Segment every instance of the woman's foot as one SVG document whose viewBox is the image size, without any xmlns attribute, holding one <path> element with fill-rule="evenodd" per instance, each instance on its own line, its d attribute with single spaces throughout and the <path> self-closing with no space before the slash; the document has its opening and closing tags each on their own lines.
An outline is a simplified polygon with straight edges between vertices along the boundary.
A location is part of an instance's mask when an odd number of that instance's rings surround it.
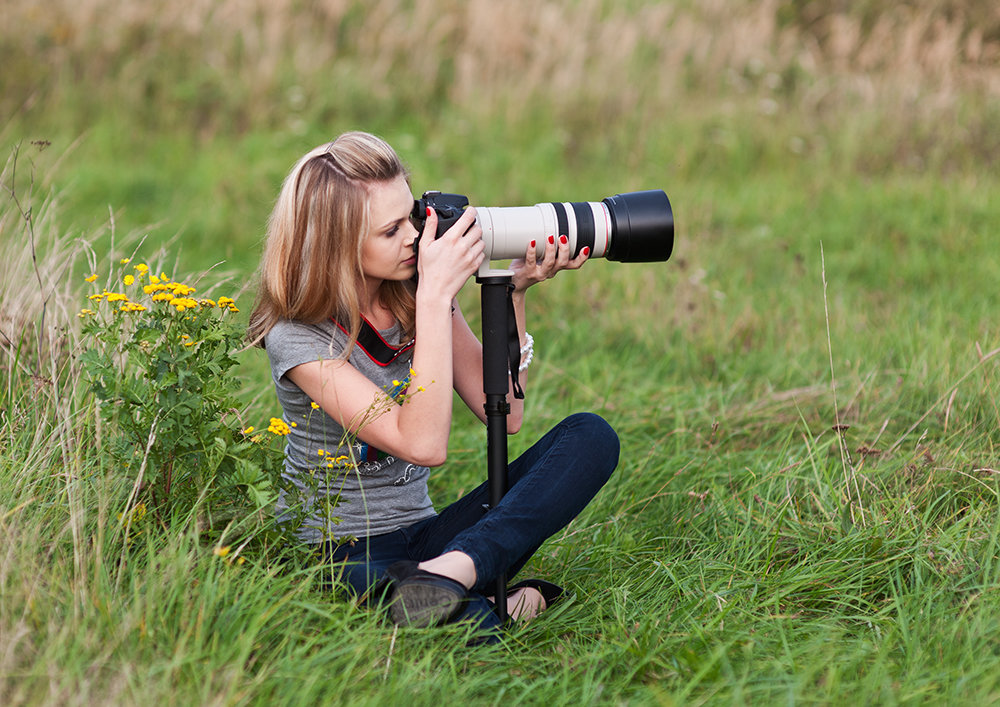
<svg viewBox="0 0 1000 707">
<path fill-rule="evenodd" d="M 547 608 L 546 602 L 541 592 L 537 589 L 525 586 L 514 591 L 507 596 L 507 614 L 514 620 L 530 621 Z"/>
</svg>

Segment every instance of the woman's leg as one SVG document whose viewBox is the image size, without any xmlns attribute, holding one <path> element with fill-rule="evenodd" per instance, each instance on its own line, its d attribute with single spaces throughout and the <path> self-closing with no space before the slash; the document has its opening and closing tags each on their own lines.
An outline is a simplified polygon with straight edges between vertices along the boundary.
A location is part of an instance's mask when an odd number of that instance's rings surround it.
<svg viewBox="0 0 1000 707">
<path fill-rule="evenodd" d="M 420 562 L 425 569 L 460 581 L 472 590 L 463 610 L 453 620 L 470 620 L 484 628 L 496 626 L 496 619 L 484 596 L 492 593 L 496 579 L 502 572 L 511 579 L 541 544 L 578 515 L 606 482 L 618 463 L 619 445 L 617 435 L 603 419 L 587 412 L 567 417 L 510 465 L 508 471 L 509 491 L 495 509 L 488 506 L 488 486 L 486 482 L 446 508 L 438 515 L 390 534 L 359 540 L 353 545 L 340 546 L 334 553 L 334 560 L 344 562 L 344 579 L 359 595 L 369 590 L 393 562 L 404 559 Z M 475 570 L 475 581 L 465 580 L 439 563 L 448 556 L 471 560 Z"/>
<path fill-rule="evenodd" d="M 414 560 L 432 560 L 450 552 L 460 552 L 472 559 L 476 569 L 475 591 L 489 593 L 497 576 L 503 573 L 511 578 L 547 538 L 560 530 L 579 514 L 607 481 L 618 462 L 619 442 L 612 428 L 601 417 L 588 413 L 578 413 L 562 421 L 508 467 L 509 491 L 497 507 L 487 510 L 488 489 L 485 483 L 442 511 L 438 517 L 422 524 L 413 538 Z M 449 572 L 428 568 L 448 576 Z"/>
<path fill-rule="evenodd" d="M 325 545 L 322 553 L 325 562 L 330 563 L 335 577 L 346 584 L 350 592 L 359 597 L 365 596 L 384 576 L 387 568 L 398 561 L 410 559 L 407 535 L 401 530 L 382 535 L 362 538 L 335 546 Z"/>
</svg>

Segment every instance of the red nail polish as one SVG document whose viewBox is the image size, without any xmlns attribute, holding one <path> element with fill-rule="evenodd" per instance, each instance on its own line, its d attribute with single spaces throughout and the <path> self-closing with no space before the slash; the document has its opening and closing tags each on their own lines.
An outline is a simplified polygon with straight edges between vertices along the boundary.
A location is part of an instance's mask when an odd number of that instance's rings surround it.
<svg viewBox="0 0 1000 707">
<path fill-rule="evenodd" d="M 529 247 L 533 249 L 536 247 L 536 242 L 537 241 L 533 240 L 529 242 Z"/>
<path fill-rule="evenodd" d="M 431 207 L 428 206 L 426 209 L 426 215 L 429 216 L 432 214 L 432 210 Z"/>
<path fill-rule="evenodd" d="M 590 250 L 589 246 L 585 246 L 582 250 L 582 251 L 585 256 L 589 256 L 590 252 Z"/>
<path fill-rule="evenodd" d="M 563 245 L 564 244 L 568 243 L 568 239 L 567 236 L 563 235 L 561 236 L 560 237 L 560 241 Z"/>
<path fill-rule="evenodd" d="M 548 243 L 550 244 L 554 244 L 554 236 L 549 236 L 548 239 Z"/>
</svg>

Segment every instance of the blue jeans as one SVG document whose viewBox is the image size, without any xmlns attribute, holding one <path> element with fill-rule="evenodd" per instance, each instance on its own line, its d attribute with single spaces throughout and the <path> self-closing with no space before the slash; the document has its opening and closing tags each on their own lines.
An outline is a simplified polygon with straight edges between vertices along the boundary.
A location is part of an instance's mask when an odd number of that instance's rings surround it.
<svg viewBox="0 0 1000 707">
<path fill-rule="evenodd" d="M 600 416 L 580 412 L 565 419 L 508 466 L 508 492 L 496 507 L 488 510 L 489 492 L 486 482 L 436 515 L 391 533 L 363 538 L 330 550 L 331 561 L 342 564 L 342 577 L 353 591 L 362 596 L 382 577 L 386 568 L 398 560 L 424 561 L 450 551 L 462 551 L 472 558 L 478 578 L 463 611 L 455 620 L 471 620 L 485 628 L 494 628 L 498 622 L 486 595 L 492 595 L 497 578 L 502 574 L 512 579 L 543 542 L 576 517 L 609 479 L 619 460 L 619 442 L 616 433 Z"/>
</svg>

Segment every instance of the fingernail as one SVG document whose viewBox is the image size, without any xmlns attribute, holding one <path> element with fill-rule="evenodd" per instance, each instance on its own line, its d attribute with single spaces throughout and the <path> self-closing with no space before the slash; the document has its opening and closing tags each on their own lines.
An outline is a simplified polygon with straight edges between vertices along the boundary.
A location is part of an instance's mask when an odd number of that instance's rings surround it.
<svg viewBox="0 0 1000 707">
<path fill-rule="evenodd" d="M 564 244 L 568 243 L 568 239 L 567 236 L 563 235 L 561 236 L 560 237 L 560 241 L 563 245 Z"/>
<path fill-rule="evenodd" d="M 533 249 L 536 247 L 536 242 L 537 241 L 533 240 L 529 242 L 529 247 Z"/>
<path fill-rule="evenodd" d="M 587 246 L 585 246 L 582 250 L 582 251 L 585 256 L 589 256 L 590 252 L 590 248 Z"/>
<path fill-rule="evenodd" d="M 428 206 L 426 209 L 426 215 L 429 216 L 432 214 L 432 208 Z"/>
<path fill-rule="evenodd" d="M 551 236 L 551 234 L 548 238 L 548 243 L 550 244 L 554 244 L 554 236 Z"/>
</svg>

